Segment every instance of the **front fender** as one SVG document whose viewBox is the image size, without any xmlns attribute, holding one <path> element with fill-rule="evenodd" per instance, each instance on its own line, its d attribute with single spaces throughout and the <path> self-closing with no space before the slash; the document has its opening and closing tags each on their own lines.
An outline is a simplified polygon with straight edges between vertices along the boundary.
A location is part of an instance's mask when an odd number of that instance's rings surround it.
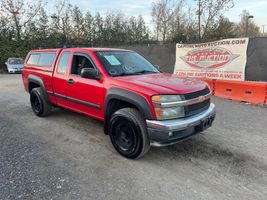
<svg viewBox="0 0 267 200">
<path fill-rule="evenodd" d="M 109 108 L 109 104 L 111 101 L 112 100 L 119 100 L 127 102 L 137 107 L 141 114 L 146 120 L 153 119 L 154 119 L 153 116 L 151 109 L 148 102 L 147 101 L 144 97 L 140 95 L 130 91 L 118 88 L 112 88 L 107 91 L 107 92 L 105 100 L 105 105 L 104 124 L 104 130 L 107 135 L 107 132 L 108 122 L 110 115 Z"/>
</svg>

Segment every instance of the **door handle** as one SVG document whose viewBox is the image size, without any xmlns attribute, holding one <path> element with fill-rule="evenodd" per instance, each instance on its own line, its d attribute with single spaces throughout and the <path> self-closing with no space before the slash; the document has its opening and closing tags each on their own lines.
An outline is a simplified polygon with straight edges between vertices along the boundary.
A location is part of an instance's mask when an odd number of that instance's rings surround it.
<svg viewBox="0 0 267 200">
<path fill-rule="evenodd" d="M 75 83 L 73 79 L 70 79 L 66 81 L 70 84 L 74 84 Z"/>
</svg>

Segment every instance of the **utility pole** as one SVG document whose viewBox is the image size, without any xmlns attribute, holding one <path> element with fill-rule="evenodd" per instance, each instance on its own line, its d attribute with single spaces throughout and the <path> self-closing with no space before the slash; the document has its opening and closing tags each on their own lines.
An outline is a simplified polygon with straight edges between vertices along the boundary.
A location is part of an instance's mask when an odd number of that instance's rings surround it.
<svg viewBox="0 0 267 200">
<path fill-rule="evenodd" d="M 201 39 L 201 0 L 198 0 L 198 32 L 199 42 Z"/>
<path fill-rule="evenodd" d="M 265 26 L 267 26 L 266 24 L 264 25 L 262 25 L 262 36 L 266 35 L 265 34 Z"/>
<path fill-rule="evenodd" d="M 11 15 L 12 14 L 15 24 L 16 28 L 17 38 L 20 42 L 21 38 L 21 29 L 19 23 L 18 17 L 19 13 L 17 10 L 10 11 Z"/>
<path fill-rule="evenodd" d="M 247 15 L 246 24 L 245 36 L 247 37 L 248 35 L 248 25 L 249 19 L 254 18 L 254 16 L 250 15 L 248 17 Z"/>
</svg>

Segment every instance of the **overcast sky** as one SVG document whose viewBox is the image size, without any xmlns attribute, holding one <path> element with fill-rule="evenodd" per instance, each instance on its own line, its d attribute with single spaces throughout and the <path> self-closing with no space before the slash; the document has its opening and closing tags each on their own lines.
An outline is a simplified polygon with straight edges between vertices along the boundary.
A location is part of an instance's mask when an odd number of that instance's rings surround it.
<svg viewBox="0 0 267 200">
<path fill-rule="evenodd" d="M 150 15 L 152 2 L 154 2 L 157 0 L 70 0 L 71 4 L 77 5 L 84 11 L 89 10 L 93 14 L 99 12 L 104 14 L 109 11 L 121 11 L 128 15 L 132 15 L 136 16 L 141 14 L 144 18 L 147 24 L 151 26 L 151 19 Z M 245 9 L 249 11 L 254 17 L 255 22 L 260 26 L 267 25 L 267 0 L 234 0 L 235 6 L 229 11 L 225 13 L 226 17 L 235 22 L 239 20 L 241 12 Z M 186 0 L 187 4 L 194 6 L 197 2 L 194 0 Z M 47 0 L 50 8 L 53 4 L 54 0 Z"/>
</svg>

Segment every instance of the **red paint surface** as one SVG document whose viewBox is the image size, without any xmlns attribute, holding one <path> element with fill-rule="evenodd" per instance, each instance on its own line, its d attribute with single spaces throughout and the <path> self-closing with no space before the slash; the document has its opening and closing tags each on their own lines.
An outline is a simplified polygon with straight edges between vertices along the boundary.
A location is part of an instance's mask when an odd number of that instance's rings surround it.
<svg viewBox="0 0 267 200">
<path fill-rule="evenodd" d="M 104 69 L 101 63 L 95 54 L 95 51 L 100 50 L 108 51 L 111 49 L 87 48 L 72 48 L 68 49 L 35 50 L 31 52 L 56 52 L 57 54 L 54 64 L 50 68 L 24 65 L 22 76 L 25 88 L 28 88 L 28 76 L 31 74 L 40 77 L 44 83 L 47 91 L 55 93 L 98 105 L 102 108 L 101 110 L 91 107 L 76 103 L 57 97 L 53 95 L 49 95 L 49 98 L 52 104 L 70 109 L 82 113 L 100 120 L 104 120 L 104 112 L 105 98 L 107 91 L 111 88 L 119 88 L 133 92 L 145 98 L 152 111 L 155 119 L 156 119 L 153 106 L 151 100 L 151 96 L 158 94 L 182 94 L 194 92 L 202 90 L 206 87 L 206 84 L 196 79 L 180 78 L 176 75 L 163 73 L 159 74 L 151 74 L 130 76 L 114 77 L 109 76 Z M 77 75 L 70 74 L 73 52 L 87 53 L 86 54 L 91 57 L 101 74 L 101 80 L 84 79 Z M 58 59 L 64 51 L 68 51 L 72 54 L 68 64 L 68 70 L 66 74 L 58 74 L 56 71 Z M 72 85 L 68 84 L 67 80 L 71 78 L 76 82 Z M 30 52 L 24 62 L 27 63 Z"/>
</svg>

